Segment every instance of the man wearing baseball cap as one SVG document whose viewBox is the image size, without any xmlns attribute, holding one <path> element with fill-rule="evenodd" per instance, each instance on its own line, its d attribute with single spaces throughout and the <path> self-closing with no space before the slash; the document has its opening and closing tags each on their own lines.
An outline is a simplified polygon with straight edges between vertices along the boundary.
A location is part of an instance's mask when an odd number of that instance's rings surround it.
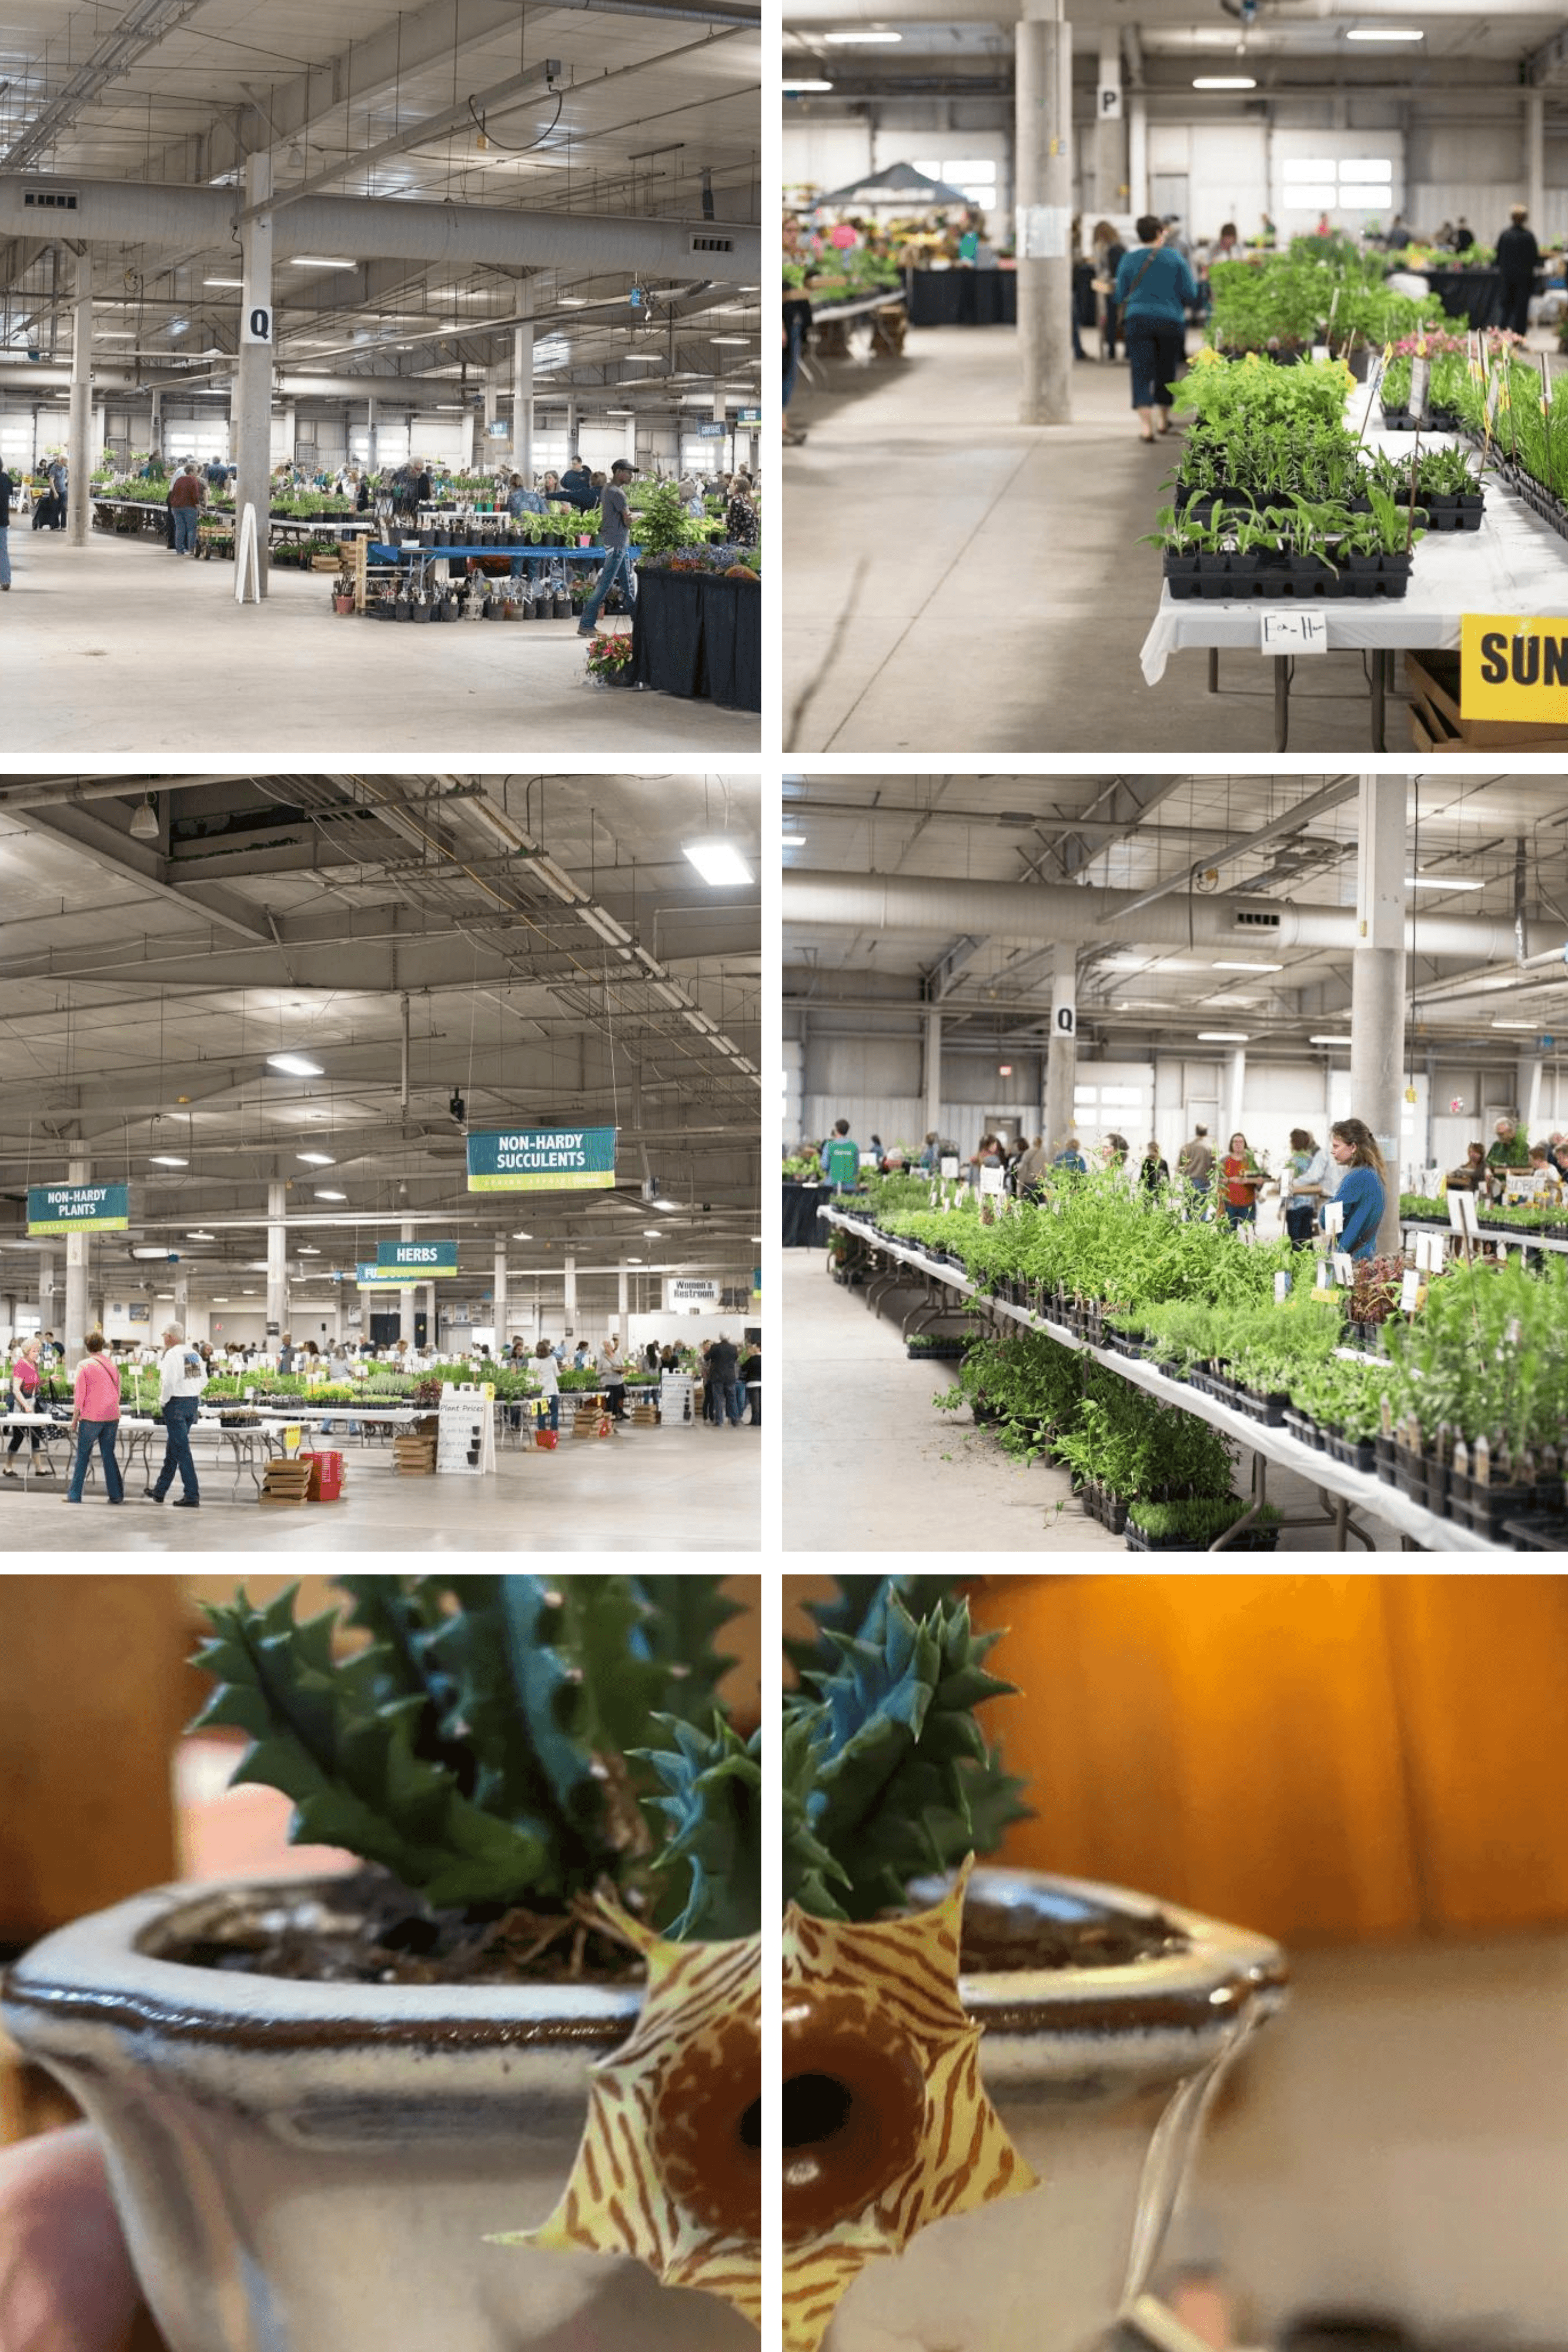
<svg viewBox="0 0 1568 2352">
<path fill-rule="evenodd" d="M 577 633 L 583 636 L 592 636 L 602 604 L 619 578 L 629 612 L 636 598 L 636 585 L 630 557 L 630 511 L 624 490 L 635 468 L 623 457 L 613 462 L 610 478 L 601 492 L 601 543 L 606 551 L 605 561 L 592 593 L 583 608 Z"/>
</svg>

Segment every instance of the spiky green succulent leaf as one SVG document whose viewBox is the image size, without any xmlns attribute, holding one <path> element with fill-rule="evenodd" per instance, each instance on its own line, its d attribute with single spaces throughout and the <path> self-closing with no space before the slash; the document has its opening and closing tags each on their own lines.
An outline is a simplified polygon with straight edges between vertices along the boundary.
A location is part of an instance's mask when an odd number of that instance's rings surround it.
<svg viewBox="0 0 1568 2352">
<path fill-rule="evenodd" d="M 664 1667 L 668 1679 L 661 1711 L 699 1727 L 709 1722 L 719 1703 L 719 1686 L 737 1660 L 714 1647 L 723 1626 L 742 1612 L 742 1603 L 726 1593 L 722 1577 L 702 1574 L 636 1580 L 647 1609 L 643 1630 L 648 1656 Z"/>
<path fill-rule="evenodd" d="M 829 1742 L 829 1732 L 819 1709 L 787 1714 L 783 1729 L 781 1790 L 784 1896 L 817 1916 L 843 1919 L 848 1916 L 833 1887 L 848 1887 L 850 1874 L 814 1833 L 809 1815 L 820 1762 Z"/>
<path fill-rule="evenodd" d="M 511 1901 L 526 1891 L 558 1885 L 546 1824 L 535 1819 L 496 1820 L 467 1801 L 447 1771 L 413 1753 L 413 1725 L 423 1702 L 411 1696 L 382 1705 L 367 1659 L 335 1664 L 331 1649 L 335 1612 L 297 1623 L 295 1587 L 258 1611 L 240 1593 L 234 1605 L 206 1608 L 214 1633 L 197 1654 L 196 1662 L 218 1685 L 192 1728 L 220 1725 L 242 1728 L 252 1741 L 233 1779 L 277 1787 L 294 1801 L 291 1840 L 345 1848 L 385 1867 L 436 1906 Z"/>
<path fill-rule="evenodd" d="M 673 1744 L 645 1752 L 664 1792 L 646 1801 L 674 1826 L 660 1858 L 660 1868 L 684 1866 L 689 1875 L 685 1906 L 664 1932 L 676 1938 L 739 1939 L 755 1934 L 760 1926 L 762 1774 L 759 1730 L 747 1742 L 716 1715 L 707 1734 L 675 1717 L 664 1717 L 659 1727 Z"/>
<path fill-rule="evenodd" d="M 837 1577 L 835 1597 L 811 1600 L 804 1606 L 819 1630 L 812 1639 L 785 1636 L 784 1650 L 803 1680 L 813 1675 L 833 1672 L 838 1659 L 831 1637 L 837 1633 L 858 1634 L 873 1607 L 892 1586 L 915 1620 L 923 1620 L 939 1606 L 955 1603 L 962 1595 L 957 1579 L 898 1573 L 893 1576 Z"/>
</svg>

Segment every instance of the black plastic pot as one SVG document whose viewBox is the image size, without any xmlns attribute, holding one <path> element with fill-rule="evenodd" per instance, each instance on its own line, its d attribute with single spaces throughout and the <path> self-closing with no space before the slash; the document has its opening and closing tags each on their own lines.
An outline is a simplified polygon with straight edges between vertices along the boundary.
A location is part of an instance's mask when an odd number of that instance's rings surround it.
<svg viewBox="0 0 1568 2352">
<path fill-rule="evenodd" d="M 1314 1450 L 1324 1450 L 1324 1436 L 1322 1431 L 1312 1417 L 1292 1407 L 1287 1407 L 1283 1415 L 1284 1427 L 1302 1444 Z"/>
</svg>

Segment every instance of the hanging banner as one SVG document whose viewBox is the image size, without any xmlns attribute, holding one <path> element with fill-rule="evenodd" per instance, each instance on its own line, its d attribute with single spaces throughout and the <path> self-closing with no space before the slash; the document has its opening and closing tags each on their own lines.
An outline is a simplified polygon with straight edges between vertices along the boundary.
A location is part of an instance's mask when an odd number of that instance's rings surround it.
<svg viewBox="0 0 1568 2352">
<path fill-rule="evenodd" d="M 664 1279 L 664 1307 L 666 1312 L 711 1308 L 717 1309 L 722 1287 L 716 1279 L 674 1277 Z"/>
<path fill-rule="evenodd" d="M 571 1130 L 561 1129 L 518 1129 L 469 1134 L 467 1140 L 467 1189 L 472 1192 L 542 1191 L 611 1188 L 615 1182 L 615 1127 Z"/>
<path fill-rule="evenodd" d="M 377 1261 L 357 1262 L 356 1277 L 357 1286 L 362 1289 L 413 1287 L 418 1277 L 413 1273 L 381 1265 Z"/>
<path fill-rule="evenodd" d="M 455 1276 L 458 1271 L 458 1245 L 456 1241 L 380 1241 L 377 1245 L 377 1268 L 401 1270 L 404 1282 Z"/>
<path fill-rule="evenodd" d="M 48 1234 L 83 1231 L 125 1231 L 129 1225 L 129 1185 L 124 1183 L 98 1185 L 65 1183 L 27 1188 L 27 1234 Z"/>
</svg>

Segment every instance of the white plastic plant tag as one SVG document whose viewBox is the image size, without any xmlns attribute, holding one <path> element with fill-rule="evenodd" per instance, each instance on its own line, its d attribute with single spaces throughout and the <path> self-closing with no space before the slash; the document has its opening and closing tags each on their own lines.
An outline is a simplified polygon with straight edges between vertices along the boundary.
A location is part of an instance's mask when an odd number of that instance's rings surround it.
<svg viewBox="0 0 1568 2352">
<path fill-rule="evenodd" d="M 1385 369 L 1384 360 L 1380 357 L 1371 361 L 1365 381 L 1367 395 L 1366 406 L 1361 424 L 1358 438 L 1364 439 L 1379 400 Z"/>
<path fill-rule="evenodd" d="M 1416 1312 L 1421 1286 L 1419 1272 L 1407 1269 L 1402 1279 L 1400 1299 L 1401 1310 L 1406 1314 Z"/>
<path fill-rule="evenodd" d="M 957 1179 L 959 1170 L 959 1163 L 956 1155 L 944 1155 L 940 1160 L 940 1172 L 943 1178 L 949 1181 Z"/>
<path fill-rule="evenodd" d="M 1288 1271 L 1281 1270 L 1277 1272 L 1274 1277 L 1274 1300 L 1277 1305 L 1282 1305 L 1289 1296 L 1291 1288 L 1291 1277 Z"/>
<path fill-rule="evenodd" d="M 1354 1273 L 1353 1261 L 1347 1253 L 1336 1252 L 1333 1257 L 1337 1280 L 1343 1286 L 1354 1287 Z"/>
<path fill-rule="evenodd" d="M 1322 1216 L 1324 1233 L 1331 1236 L 1342 1234 L 1344 1223 L 1344 1210 L 1343 1202 L 1332 1202 L 1326 1204 Z"/>
<path fill-rule="evenodd" d="M 1005 1171 L 1000 1168 L 982 1166 L 979 1171 L 979 1191 L 982 1195 L 1001 1195 L 1005 1189 Z"/>
<path fill-rule="evenodd" d="M 1320 1291 L 1331 1291 L 1335 1286 L 1335 1274 L 1333 1263 L 1327 1256 L 1318 1260 L 1314 1287 Z"/>
<path fill-rule="evenodd" d="M 1474 1195 L 1466 1191 L 1448 1194 L 1448 1202 L 1450 1223 L 1454 1231 L 1473 1240 L 1480 1239 L 1479 1217 Z"/>
<path fill-rule="evenodd" d="M 1266 611 L 1260 619 L 1260 650 L 1266 654 L 1324 655 L 1328 649 L 1327 616 L 1322 614 L 1304 611 L 1298 613 Z"/>
<path fill-rule="evenodd" d="M 1410 408 L 1412 415 L 1418 420 L 1425 418 L 1430 378 L 1430 361 L 1417 356 L 1411 361 Z"/>
</svg>

